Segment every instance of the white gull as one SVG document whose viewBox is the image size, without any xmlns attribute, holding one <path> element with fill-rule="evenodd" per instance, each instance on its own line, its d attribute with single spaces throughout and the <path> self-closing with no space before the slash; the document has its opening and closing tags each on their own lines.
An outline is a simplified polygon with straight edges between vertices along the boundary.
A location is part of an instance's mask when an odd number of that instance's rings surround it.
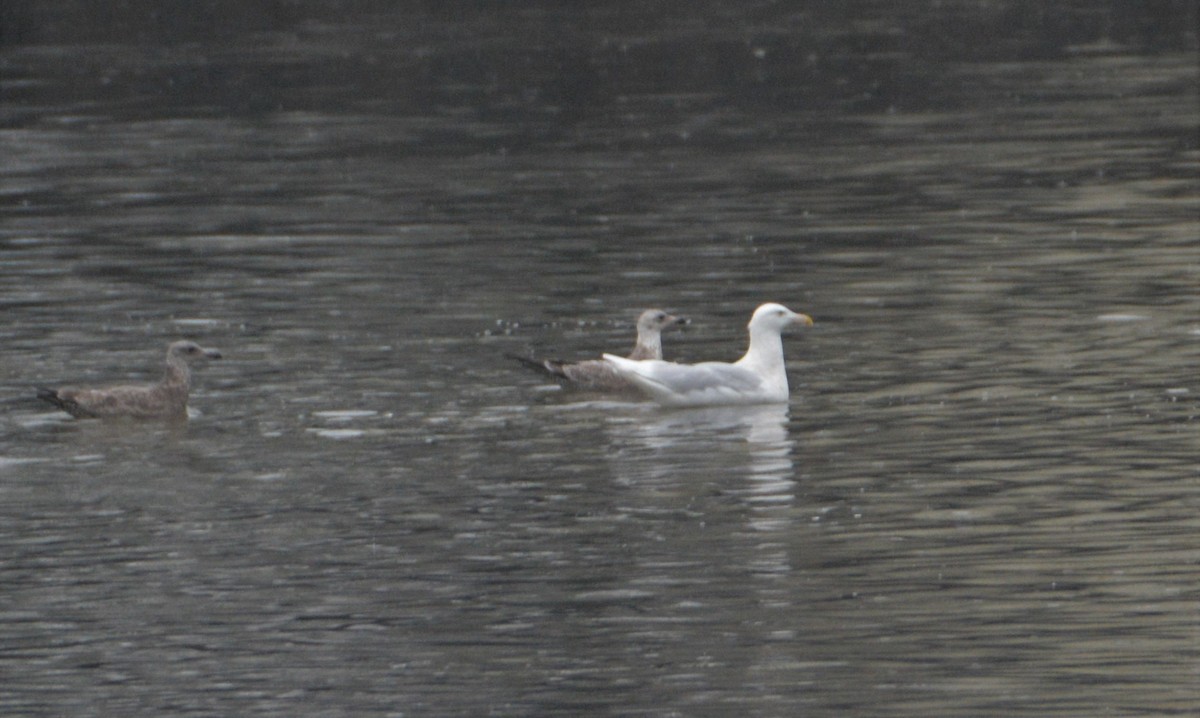
<svg viewBox="0 0 1200 718">
<path fill-rule="evenodd" d="M 190 387 L 189 362 L 204 359 L 218 359 L 222 356 L 218 350 L 204 348 L 192 341 L 182 340 L 169 344 L 166 355 L 166 366 L 163 378 L 157 384 L 141 385 L 128 385 L 89 389 L 85 388 L 38 388 L 37 396 L 77 418 L 104 418 L 125 417 L 147 419 L 185 419 L 187 415 L 187 404 Z"/>
<path fill-rule="evenodd" d="M 584 389 L 614 391 L 632 388 L 631 384 L 619 376 L 613 366 L 601 359 L 576 362 L 567 362 L 553 359 L 535 360 L 513 355 L 509 355 L 527 366 L 569 385 Z M 672 326 L 686 324 L 689 320 L 668 313 L 659 309 L 648 309 L 639 316 L 637 323 L 637 339 L 629 358 L 635 360 L 662 359 L 661 331 Z"/>
<path fill-rule="evenodd" d="M 775 303 L 766 303 L 757 308 L 748 325 L 750 341 L 746 354 L 735 363 L 709 362 L 689 365 L 656 360 L 631 360 L 605 353 L 604 358 L 620 376 L 636 386 L 655 401 L 668 406 L 742 405 L 780 403 L 788 401 L 789 392 L 784 360 L 781 332 L 791 324 L 812 325 L 812 319 Z"/>
</svg>

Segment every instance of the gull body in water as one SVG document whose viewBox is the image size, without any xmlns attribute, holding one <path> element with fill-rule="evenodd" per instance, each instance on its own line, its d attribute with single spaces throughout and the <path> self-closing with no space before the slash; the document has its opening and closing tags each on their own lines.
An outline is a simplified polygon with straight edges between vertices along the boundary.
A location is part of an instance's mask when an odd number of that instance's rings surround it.
<svg viewBox="0 0 1200 718">
<path fill-rule="evenodd" d="M 789 391 L 784 360 L 781 332 L 793 323 L 811 327 L 813 320 L 806 315 L 797 313 L 779 304 L 767 303 L 757 308 L 748 325 L 750 340 L 746 354 L 735 363 L 707 362 L 695 364 L 682 364 L 653 359 L 639 361 L 605 354 L 604 358 L 622 378 L 630 382 L 655 401 L 668 406 L 708 406 L 783 403 L 788 401 Z"/>
<path fill-rule="evenodd" d="M 202 347 L 192 341 L 182 340 L 169 345 L 166 354 L 166 366 L 163 378 L 158 383 L 145 385 L 125 385 L 100 388 L 81 388 L 67 387 L 56 389 L 38 388 L 37 396 L 77 418 L 107 418 L 124 417 L 144 419 L 185 419 L 187 415 L 187 404 L 190 388 L 190 374 L 189 363 L 209 359 L 220 359 L 220 351 Z"/>
</svg>

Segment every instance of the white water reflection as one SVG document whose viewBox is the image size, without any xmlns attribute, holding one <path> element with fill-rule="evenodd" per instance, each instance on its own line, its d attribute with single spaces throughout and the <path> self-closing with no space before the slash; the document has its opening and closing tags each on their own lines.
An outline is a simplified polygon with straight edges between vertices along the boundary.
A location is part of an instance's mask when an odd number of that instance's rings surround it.
<svg viewBox="0 0 1200 718">
<path fill-rule="evenodd" d="M 627 412 L 616 412 L 606 425 L 613 447 L 614 469 L 622 481 L 632 484 L 657 479 L 672 481 L 680 475 L 699 470 L 706 474 L 725 473 L 731 482 L 744 477 L 760 486 L 789 481 L 793 470 L 791 459 L 792 442 L 788 432 L 788 408 L 786 404 L 740 407 L 717 407 L 686 409 L 664 409 L 652 404 L 642 404 Z"/>
<path fill-rule="evenodd" d="M 711 486 L 695 490 L 714 490 L 743 502 L 748 529 L 760 533 L 785 532 L 794 527 L 797 474 L 794 462 L 795 444 L 789 432 L 789 406 L 782 404 L 758 406 L 663 409 L 653 406 L 633 414 L 621 414 L 607 421 L 613 451 L 611 461 L 618 481 L 631 487 L 670 484 L 685 492 L 689 481 L 700 481 Z M 753 565 L 773 574 L 787 571 L 788 561 L 781 544 L 757 543 Z"/>
<path fill-rule="evenodd" d="M 789 518 L 773 518 L 772 514 L 789 513 L 795 490 L 794 442 L 789 433 L 789 407 L 785 404 L 743 407 L 718 407 L 666 410 L 655 407 L 631 418 L 615 419 L 609 423 L 614 445 L 620 445 L 617 453 L 631 445 L 639 448 L 634 454 L 635 466 L 626 466 L 631 473 L 625 480 L 636 484 L 638 477 L 684 475 L 692 471 L 708 476 L 715 470 L 725 475 L 726 483 L 721 490 L 742 498 L 752 510 L 749 519 L 751 527 L 761 531 L 784 530 Z"/>
<path fill-rule="evenodd" d="M 687 446 L 721 439 L 732 442 L 743 441 L 754 447 L 766 445 L 777 449 L 791 446 L 788 431 L 789 409 L 788 404 L 769 404 L 758 406 L 709 407 L 686 409 L 664 409 L 648 403 L 634 406 L 642 411 L 634 415 L 611 420 L 614 427 L 628 428 L 628 437 L 642 444 L 646 449 L 666 451 L 677 445 Z"/>
</svg>

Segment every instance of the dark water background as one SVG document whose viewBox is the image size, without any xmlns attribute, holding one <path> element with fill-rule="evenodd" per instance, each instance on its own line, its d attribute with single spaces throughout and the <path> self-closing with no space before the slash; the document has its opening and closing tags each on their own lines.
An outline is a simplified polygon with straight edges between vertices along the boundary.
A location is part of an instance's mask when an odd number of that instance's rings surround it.
<svg viewBox="0 0 1200 718">
<path fill-rule="evenodd" d="M 1200 711 L 1200 94 L 1194 2 L 934 3 L 6 3 L 0 14 L 0 715 L 182 715 L 1185 716 Z M 557 390 L 503 357 L 508 352 L 584 357 L 627 348 L 639 309 L 660 305 L 694 319 L 664 342 L 671 359 L 734 359 L 751 310 L 770 299 L 815 316 L 816 327 L 785 339 L 794 398 L 787 408 L 679 411 Z M 226 359 L 199 370 L 186 429 L 73 422 L 30 399 L 35 384 L 152 379 L 166 342 L 184 335 L 222 349 Z"/>
</svg>

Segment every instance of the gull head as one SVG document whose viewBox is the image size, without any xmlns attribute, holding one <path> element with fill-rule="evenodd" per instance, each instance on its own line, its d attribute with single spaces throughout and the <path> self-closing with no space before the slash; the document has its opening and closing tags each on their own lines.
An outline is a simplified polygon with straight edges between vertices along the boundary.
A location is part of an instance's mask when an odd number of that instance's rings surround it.
<svg viewBox="0 0 1200 718">
<path fill-rule="evenodd" d="M 639 334 L 643 334 L 655 332 L 661 332 L 662 330 L 674 325 L 686 325 L 689 321 L 687 318 L 675 316 L 659 309 L 648 309 L 640 315 L 637 323 L 637 327 Z"/>
<path fill-rule="evenodd" d="M 799 324 L 803 326 L 813 326 L 813 320 L 807 315 L 795 312 L 777 303 L 766 303 L 757 308 L 750 321 L 748 327 L 752 333 L 763 330 L 768 330 L 779 333 L 792 324 Z"/>
<path fill-rule="evenodd" d="M 190 361 L 202 359 L 220 359 L 222 355 L 217 349 L 205 348 L 192 341 L 186 340 L 180 340 L 169 345 L 168 352 L 168 357 L 180 359 L 184 361 Z"/>
</svg>

